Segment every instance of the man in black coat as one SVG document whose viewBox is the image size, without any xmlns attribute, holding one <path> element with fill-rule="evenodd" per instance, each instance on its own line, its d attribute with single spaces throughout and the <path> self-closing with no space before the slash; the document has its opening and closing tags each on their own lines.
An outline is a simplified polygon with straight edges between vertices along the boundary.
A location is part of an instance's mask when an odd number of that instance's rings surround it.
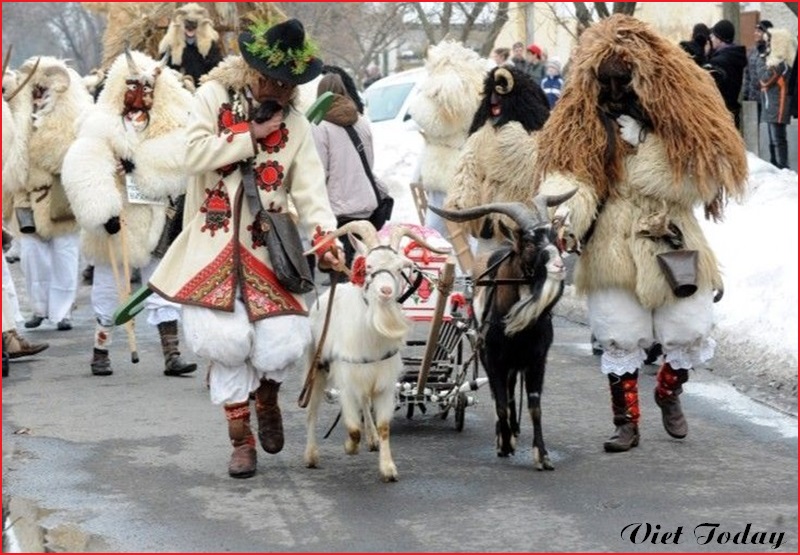
<svg viewBox="0 0 800 555">
<path fill-rule="evenodd" d="M 734 117 L 736 127 L 740 128 L 740 119 L 741 105 L 738 100 L 742 85 L 744 70 L 747 64 L 747 54 L 744 46 L 733 44 L 735 32 L 734 25 L 730 21 L 722 19 L 711 28 L 711 39 L 712 51 L 704 67 L 712 74 L 728 109 Z"/>
</svg>

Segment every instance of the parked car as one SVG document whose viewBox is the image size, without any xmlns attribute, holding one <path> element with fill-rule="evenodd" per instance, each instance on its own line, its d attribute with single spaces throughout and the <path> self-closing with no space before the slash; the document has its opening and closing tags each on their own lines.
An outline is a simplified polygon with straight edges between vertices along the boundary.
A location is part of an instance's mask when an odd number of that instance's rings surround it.
<svg viewBox="0 0 800 555">
<path fill-rule="evenodd" d="M 408 109 L 411 101 L 418 92 L 420 85 L 428 74 L 424 68 L 416 68 L 397 73 L 378 80 L 366 89 L 365 93 L 367 118 L 373 123 L 389 122 L 402 123 L 411 119 Z"/>
</svg>

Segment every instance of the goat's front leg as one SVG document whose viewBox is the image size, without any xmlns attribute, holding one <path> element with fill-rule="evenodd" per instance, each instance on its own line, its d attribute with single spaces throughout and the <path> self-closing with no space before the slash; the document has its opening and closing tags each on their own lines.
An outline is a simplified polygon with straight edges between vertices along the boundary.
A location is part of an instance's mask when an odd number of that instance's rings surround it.
<svg viewBox="0 0 800 555">
<path fill-rule="evenodd" d="M 365 399 L 362 406 L 363 406 L 362 415 L 364 425 L 365 439 L 369 451 L 373 452 L 379 450 L 379 437 L 373 415 L 373 402 L 369 399 Z"/>
<path fill-rule="evenodd" d="M 349 390 L 343 389 L 340 394 L 342 418 L 347 434 L 345 441 L 345 451 L 347 454 L 354 455 L 358 453 L 361 439 L 361 406 L 360 399 Z"/>
<path fill-rule="evenodd" d="M 393 482 L 398 480 L 398 472 L 392 457 L 390 445 L 390 422 L 393 416 L 394 410 L 394 389 L 391 388 L 380 393 L 379 396 L 373 399 L 373 408 L 375 412 L 375 416 L 379 441 L 379 469 L 383 482 Z"/>
<path fill-rule="evenodd" d="M 306 448 L 304 458 L 305 463 L 308 468 L 316 468 L 319 464 L 319 452 L 316 437 L 316 425 L 318 418 L 319 408 L 327 383 L 328 372 L 318 372 L 315 377 L 309 402 L 307 409 L 307 437 Z"/>
<path fill-rule="evenodd" d="M 538 470 L 554 470 L 544 443 L 541 419 L 541 395 L 543 387 L 543 383 L 545 366 L 544 361 L 533 360 L 525 378 L 525 383 L 528 400 L 528 408 L 533 427 L 533 438 L 532 447 L 534 467 Z"/>
</svg>

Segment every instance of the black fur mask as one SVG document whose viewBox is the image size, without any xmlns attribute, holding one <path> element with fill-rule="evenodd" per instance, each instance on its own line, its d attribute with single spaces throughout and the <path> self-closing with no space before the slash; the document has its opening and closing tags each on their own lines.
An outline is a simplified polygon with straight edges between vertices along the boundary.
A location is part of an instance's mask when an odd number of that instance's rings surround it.
<svg viewBox="0 0 800 555">
<path fill-rule="evenodd" d="M 492 121 L 493 127 L 500 127 L 511 121 L 518 121 L 528 133 L 541 129 L 549 116 L 550 110 L 547 98 L 541 87 L 527 75 L 514 67 L 504 65 L 490 70 L 484 81 L 481 103 L 474 117 L 469 133 L 473 133 L 485 125 L 487 121 Z"/>
</svg>

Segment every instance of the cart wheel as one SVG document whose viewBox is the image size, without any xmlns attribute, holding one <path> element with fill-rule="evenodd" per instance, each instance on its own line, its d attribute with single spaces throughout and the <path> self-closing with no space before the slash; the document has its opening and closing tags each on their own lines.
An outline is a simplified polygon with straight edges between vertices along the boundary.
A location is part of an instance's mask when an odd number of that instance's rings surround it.
<svg viewBox="0 0 800 555">
<path fill-rule="evenodd" d="M 465 393 L 459 393 L 456 401 L 454 413 L 455 427 L 456 431 L 462 431 L 464 427 L 465 415 L 465 411 L 467 403 L 467 398 Z"/>
</svg>

